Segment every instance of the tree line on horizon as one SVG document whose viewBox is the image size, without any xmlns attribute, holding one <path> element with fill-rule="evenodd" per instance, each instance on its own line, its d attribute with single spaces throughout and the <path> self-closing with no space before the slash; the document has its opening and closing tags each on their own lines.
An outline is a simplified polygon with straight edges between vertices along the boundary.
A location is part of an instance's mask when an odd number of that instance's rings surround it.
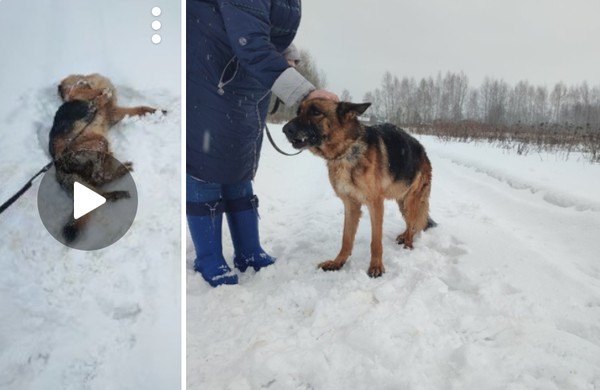
<svg viewBox="0 0 600 390">
<path fill-rule="evenodd" d="M 414 133 L 434 135 L 444 140 L 456 140 L 464 142 L 485 141 L 520 154 L 527 154 L 531 152 L 551 151 L 561 153 L 568 157 L 574 152 L 580 153 L 591 162 L 600 162 L 600 85 L 591 87 L 586 81 L 576 85 L 568 86 L 561 82 L 556 83 L 552 89 L 522 81 L 513 86 L 501 79 L 486 77 L 479 87 L 471 87 L 464 72 L 457 73 L 447 72 L 443 77 L 440 72 L 436 77 L 423 78 L 418 82 L 413 78 L 405 77 L 401 79 L 386 71 L 379 88 L 365 94 L 364 99 L 373 103 L 369 123 L 390 122 L 400 126 L 409 127 Z"/>
<path fill-rule="evenodd" d="M 418 80 L 413 77 L 398 77 L 387 71 L 383 75 L 380 87 L 365 94 L 362 101 L 373 103 L 362 119 L 371 124 L 387 122 L 407 128 L 416 133 L 434 135 L 446 140 L 456 140 L 466 142 L 483 140 L 507 149 L 513 149 L 520 154 L 526 154 L 532 151 L 552 150 L 566 153 L 581 152 L 591 161 L 600 163 L 600 84 L 592 86 L 586 81 L 571 86 L 559 81 L 550 89 L 546 86 L 532 84 L 525 80 L 512 85 L 501 79 L 488 77 L 477 87 L 471 86 L 465 72 L 446 72 Z M 300 49 L 301 60 L 297 70 L 318 88 L 326 88 L 326 76 L 308 50 Z M 297 107 L 287 107 L 281 103 L 277 112 L 269 117 L 275 122 L 287 121 L 295 116 Z M 353 100 L 348 90 L 344 90 L 339 97 L 343 100 Z"/>
<path fill-rule="evenodd" d="M 468 77 L 463 73 L 448 72 L 443 76 L 439 72 L 436 77 L 423 78 L 418 81 L 411 77 L 398 78 L 388 71 L 384 74 L 379 88 L 366 93 L 363 100 L 374 103 L 371 111 L 378 119 L 399 125 L 410 126 L 421 126 L 431 124 L 436 121 L 450 122 L 475 121 L 493 126 L 542 126 L 557 125 L 569 128 L 587 127 L 600 131 L 600 85 L 592 87 L 585 81 L 577 85 L 568 86 L 561 82 L 556 83 L 550 90 L 545 86 L 534 85 L 525 80 L 513 86 L 501 79 L 486 77 L 479 87 L 470 87 Z"/>
</svg>

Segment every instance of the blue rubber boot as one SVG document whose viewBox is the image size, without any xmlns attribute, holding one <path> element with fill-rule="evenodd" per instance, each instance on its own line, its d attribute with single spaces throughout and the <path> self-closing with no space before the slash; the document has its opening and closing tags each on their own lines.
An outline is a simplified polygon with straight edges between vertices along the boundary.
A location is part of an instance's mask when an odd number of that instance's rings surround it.
<svg viewBox="0 0 600 390">
<path fill-rule="evenodd" d="M 212 201 L 214 202 L 196 203 L 187 202 L 186 212 L 188 224 L 194 244 L 196 252 L 196 258 L 194 262 L 194 270 L 199 273 L 213 288 L 223 284 L 238 284 L 238 278 L 227 264 L 222 253 L 222 231 L 223 211 L 224 209 L 222 201 Z"/>
<path fill-rule="evenodd" d="M 244 273 L 248 267 L 252 267 L 256 271 L 273 264 L 277 260 L 265 252 L 260 245 L 258 223 L 258 198 L 254 195 L 247 197 L 225 201 L 225 210 L 232 240 L 234 247 L 234 266 Z"/>
</svg>

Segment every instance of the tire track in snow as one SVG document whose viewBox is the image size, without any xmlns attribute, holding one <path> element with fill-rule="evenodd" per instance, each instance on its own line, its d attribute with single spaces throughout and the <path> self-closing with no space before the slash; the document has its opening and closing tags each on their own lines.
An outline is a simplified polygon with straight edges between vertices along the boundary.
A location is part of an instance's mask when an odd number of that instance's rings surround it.
<svg viewBox="0 0 600 390">
<path fill-rule="evenodd" d="M 539 202 L 539 198 L 534 191 L 523 191 L 519 187 L 501 185 L 507 183 L 500 172 L 478 170 L 473 164 L 465 164 L 442 155 L 441 160 L 434 154 L 434 187 L 437 178 L 443 177 L 444 192 L 450 191 L 456 196 L 461 208 L 471 213 L 471 218 L 478 219 L 483 230 L 492 226 L 501 229 L 506 238 L 506 246 L 522 247 L 524 253 L 531 252 L 529 258 L 543 259 L 542 264 L 550 265 L 570 276 L 575 280 L 584 277 L 596 286 L 600 286 L 600 268 L 596 261 L 596 254 L 600 252 L 600 245 L 597 238 L 597 230 L 600 225 L 600 219 L 597 213 L 590 209 L 584 211 L 577 208 L 558 207 L 552 202 Z"/>
<path fill-rule="evenodd" d="M 458 158 L 457 156 L 439 154 L 437 155 L 453 164 L 467 168 L 476 172 L 484 174 L 517 190 L 527 190 L 533 194 L 541 194 L 542 199 L 548 203 L 558 207 L 567 208 L 572 207 L 578 211 L 589 211 L 600 212 L 600 202 L 584 198 L 576 195 L 558 191 L 551 189 L 513 177 L 505 173 L 493 169 L 476 162 Z"/>
</svg>

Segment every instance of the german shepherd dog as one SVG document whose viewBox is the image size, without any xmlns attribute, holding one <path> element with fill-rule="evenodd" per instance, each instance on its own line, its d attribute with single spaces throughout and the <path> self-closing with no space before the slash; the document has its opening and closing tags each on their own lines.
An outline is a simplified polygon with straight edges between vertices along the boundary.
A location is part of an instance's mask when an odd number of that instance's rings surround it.
<svg viewBox="0 0 600 390">
<path fill-rule="evenodd" d="M 414 235 L 436 224 L 429 216 L 429 200 L 432 176 L 432 168 L 424 148 L 418 141 L 401 129 L 391 124 L 372 126 L 363 126 L 357 117 L 365 112 L 371 103 L 356 104 L 317 98 L 302 102 L 295 117 L 283 127 L 283 131 L 295 149 L 308 148 L 312 153 L 326 159 L 330 181 L 336 194 L 344 203 L 344 226 L 341 250 L 335 259 L 320 263 L 318 267 L 326 271 L 339 270 L 351 255 L 363 203 L 367 205 L 370 215 L 372 235 L 371 242 L 371 257 L 368 276 L 379 277 L 386 271 L 383 264 L 382 230 L 384 211 L 384 199 L 395 199 L 406 224 L 406 230 L 395 238 L 397 242 L 412 250 Z"/>
<path fill-rule="evenodd" d="M 103 192 L 98 189 L 132 170 L 132 162 L 119 164 L 113 159 L 107 135 L 108 129 L 129 115 L 142 115 L 155 112 L 154 108 L 143 106 L 127 108 L 117 106 L 117 93 L 109 79 L 98 74 L 90 75 L 72 75 L 62 80 L 58 87 L 58 92 L 63 102 L 55 115 L 49 139 L 49 151 L 56 169 L 56 178 L 61 187 L 72 196 L 74 181 L 85 183 L 110 201 L 127 198 L 131 195 L 126 191 L 117 191 Z M 69 242 L 75 241 L 80 231 L 89 219 L 89 213 L 78 219 L 71 218 L 64 227 L 62 232 L 65 239 Z"/>
</svg>

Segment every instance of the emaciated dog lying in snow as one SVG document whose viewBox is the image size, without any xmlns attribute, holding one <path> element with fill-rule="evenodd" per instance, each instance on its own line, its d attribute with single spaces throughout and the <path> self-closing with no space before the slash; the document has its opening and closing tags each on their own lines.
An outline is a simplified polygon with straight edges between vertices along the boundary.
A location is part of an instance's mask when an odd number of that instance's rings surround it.
<svg viewBox="0 0 600 390">
<path fill-rule="evenodd" d="M 76 181 L 84 183 L 111 201 L 129 197 L 129 193 L 125 191 L 102 192 L 99 188 L 108 183 L 123 176 L 132 169 L 132 163 L 117 164 L 114 159 L 104 157 L 113 155 L 107 135 L 109 129 L 128 115 L 142 115 L 155 112 L 154 108 L 143 106 L 126 108 L 117 106 L 117 92 L 109 79 L 98 74 L 89 75 L 71 75 L 62 80 L 58 87 L 58 92 L 63 101 L 55 116 L 49 139 L 49 152 L 53 159 L 56 170 L 56 177 L 61 187 L 71 195 L 73 194 L 73 183 Z M 76 239 L 81 229 L 89 219 L 90 213 L 78 219 L 73 218 L 63 227 L 63 236 L 70 242 Z"/>
</svg>

